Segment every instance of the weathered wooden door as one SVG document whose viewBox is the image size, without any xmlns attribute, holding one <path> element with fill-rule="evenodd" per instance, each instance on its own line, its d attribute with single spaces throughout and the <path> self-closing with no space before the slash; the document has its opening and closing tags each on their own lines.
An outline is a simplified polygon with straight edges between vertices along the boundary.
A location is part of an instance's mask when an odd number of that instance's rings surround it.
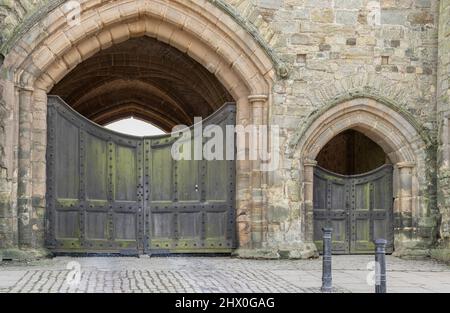
<svg viewBox="0 0 450 313">
<path fill-rule="evenodd" d="M 319 249 L 322 249 L 322 227 L 328 226 L 333 228 L 333 254 L 357 254 L 374 253 L 374 240 L 381 238 L 388 240 L 387 253 L 393 252 L 393 212 L 392 165 L 385 165 L 375 170 L 361 175 L 347 176 L 336 174 L 319 167 L 314 170 L 314 240 Z"/>
<path fill-rule="evenodd" d="M 74 111 L 58 97 L 50 96 L 48 100 L 47 196 L 46 241 L 47 247 L 56 252 L 136 254 L 140 253 L 231 252 L 235 245 L 235 162 L 231 160 L 187 160 L 175 161 L 171 155 L 171 145 L 176 139 L 169 135 L 145 138 L 133 137 L 117 133 L 96 125 Z M 235 104 L 228 104 L 202 123 L 204 128 L 214 123 L 222 128 L 235 124 Z"/>
<path fill-rule="evenodd" d="M 222 156 L 223 160 L 195 160 L 195 141 L 198 140 L 203 145 L 208 138 L 201 139 L 192 129 L 190 139 L 185 140 L 191 151 L 191 160 L 182 160 L 176 161 L 171 158 L 171 149 L 174 139 L 169 136 L 144 139 L 145 155 L 145 186 L 144 190 L 147 221 L 146 243 L 149 250 L 153 253 L 164 253 L 177 252 L 186 253 L 209 252 L 213 253 L 230 252 L 235 245 L 235 161 L 226 161 L 225 148 Z M 215 113 L 202 123 L 205 128 L 209 125 L 217 125 L 224 131 L 227 125 L 235 125 L 235 105 L 228 105 Z M 223 136 L 224 142 L 227 136 Z"/>
</svg>

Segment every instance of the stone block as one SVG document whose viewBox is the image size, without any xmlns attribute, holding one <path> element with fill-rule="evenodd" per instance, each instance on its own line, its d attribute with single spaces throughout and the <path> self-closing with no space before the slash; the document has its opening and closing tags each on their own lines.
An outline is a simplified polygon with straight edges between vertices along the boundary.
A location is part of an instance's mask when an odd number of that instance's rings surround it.
<svg viewBox="0 0 450 313">
<path fill-rule="evenodd" d="M 352 25 L 356 25 L 358 16 L 358 11 L 340 10 L 336 10 L 336 22 L 337 24 Z"/>
<path fill-rule="evenodd" d="M 430 13 L 427 11 L 416 11 L 418 12 L 413 12 L 410 14 L 409 14 L 407 19 L 411 24 L 412 25 L 418 25 L 433 24 L 434 22 L 434 16 Z"/>
<path fill-rule="evenodd" d="M 308 35 L 300 34 L 295 34 L 291 36 L 290 43 L 293 45 L 307 45 L 310 43 L 310 39 Z"/>
<path fill-rule="evenodd" d="M 266 249 L 238 249 L 233 252 L 232 256 L 243 259 L 254 259 L 269 260 L 280 259 L 280 256 L 278 252 L 278 249 L 273 248 L 270 248 Z"/>
<path fill-rule="evenodd" d="M 415 7 L 420 8 L 430 8 L 431 6 L 431 0 L 418 0 L 414 1 L 414 3 Z"/>
<path fill-rule="evenodd" d="M 381 24 L 388 25 L 405 25 L 407 17 L 404 10 L 390 9 L 384 9 L 386 10 L 381 10 Z"/>
<path fill-rule="evenodd" d="M 262 8 L 276 10 L 282 8 L 284 4 L 284 0 L 257 0 L 257 5 Z"/>
<path fill-rule="evenodd" d="M 328 8 L 332 7 L 333 1 L 331 0 L 305 0 L 305 5 L 310 7 L 323 8 Z"/>
<path fill-rule="evenodd" d="M 333 23 L 335 18 L 334 14 L 334 10 L 329 8 L 321 8 L 319 9 L 313 9 L 311 12 L 311 19 L 313 22 L 322 23 Z"/>
<path fill-rule="evenodd" d="M 358 9 L 362 7 L 363 5 L 363 0 L 335 0 L 334 3 L 335 8 L 342 9 Z"/>
</svg>

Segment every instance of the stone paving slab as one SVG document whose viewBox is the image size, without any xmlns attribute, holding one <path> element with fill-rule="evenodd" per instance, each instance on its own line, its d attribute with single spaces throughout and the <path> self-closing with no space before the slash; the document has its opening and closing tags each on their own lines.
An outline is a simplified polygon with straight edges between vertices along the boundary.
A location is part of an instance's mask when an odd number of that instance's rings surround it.
<svg viewBox="0 0 450 313">
<path fill-rule="evenodd" d="M 142 258 L 120 257 L 83 257 L 79 258 L 57 257 L 25 264 L 0 262 L 0 292 L 31 292 L 44 293 L 87 292 L 91 293 L 110 292 L 154 292 L 158 293 L 177 292 L 211 293 L 215 292 L 234 293 L 320 293 L 322 264 L 320 259 L 314 260 L 246 260 L 224 257 L 168 257 Z M 450 292 L 450 267 L 430 260 L 418 261 L 402 260 L 388 255 L 387 260 L 388 292 Z M 367 277 L 370 273 L 366 265 L 373 260 L 373 256 L 333 256 L 333 284 L 337 292 L 373 292 L 374 287 L 367 283 Z M 66 268 L 72 263 L 79 264 L 80 272 L 79 284 L 69 284 L 68 277 L 73 279 L 74 268 Z"/>
</svg>

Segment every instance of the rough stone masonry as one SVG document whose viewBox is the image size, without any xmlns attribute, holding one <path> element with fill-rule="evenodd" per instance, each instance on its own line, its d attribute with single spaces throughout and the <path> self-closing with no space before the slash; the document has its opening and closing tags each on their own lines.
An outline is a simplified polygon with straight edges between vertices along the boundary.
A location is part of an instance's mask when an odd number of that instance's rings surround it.
<svg viewBox="0 0 450 313">
<path fill-rule="evenodd" d="M 394 165 L 394 213 L 399 222 L 395 225 L 395 251 L 400 256 L 431 256 L 445 260 L 450 260 L 450 139 L 449 135 L 450 43 L 447 39 L 450 28 L 450 0 L 196 0 L 180 1 L 80 0 L 82 31 L 66 26 L 64 0 L 0 0 L 0 51 L 1 55 L 0 98 L 0 247 L 5 255 L 35 256 L 44 253 L 45 203 L 46 93 L 79 63 L 109 45 L 146 32 L 166 42 L 176 42 L 176 48 L 194 51 L 196 46 L 211 49 L 195 58 L 219 77 L 238 101 L 238 120 L 264 122 L 281 127 L 281 166 L 277 171 L 266 173 L 254 172 L 252 164 L 239 164 L 238 169 L 238 214 L 239 252 L 242 256 L 277 258 L 281 256 L 300 258 L 315 255 L 312 240 L 312 170 L 317 152 L 334 135 L 348 127 L 363 129 L 382 146 Z M 165 34 L 162 26 L 157 30 L 149 30 L 142 20 L 149 16 L 149 20 L 172 25 L 190 34 L 180 39 Z M 237 86 L 251 86 L 246 90 L 238 90 Z M 329 122 L 329 131 L 320 127 Z M 195 21 L 204 26 L 195 28 Z"/>
</svg>

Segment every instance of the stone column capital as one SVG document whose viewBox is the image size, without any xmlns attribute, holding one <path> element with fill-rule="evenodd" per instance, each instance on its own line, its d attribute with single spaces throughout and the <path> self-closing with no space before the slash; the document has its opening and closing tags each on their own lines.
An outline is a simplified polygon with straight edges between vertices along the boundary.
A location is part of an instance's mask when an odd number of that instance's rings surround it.
<svg viewBox="0 0 450 313">
<path fill-rule="evenodd" d="M 317 166 L 318 162 L 315 160 L 309 159 L 305 159 L 303 162 L 304 167 L 313 167 Z"/>
<path fill-rule="evenodd" d="M 22 92 L 33 92 L 34 90 L 33 86 L 26 86 L 19 84 L 15 84 L 15 86 L 20 92 L 24 91 Z"/>
<path fill-rule="evenodd" d="M 262 95 L 263 94 L 259 95 L 250 95 L 248 98 L 248 99 L 251 104 L 258 103 L 262 103 L 267 101 L 268 100 L 268 96 L 266 95 Z"/>
<path fill-rule="evenodd" d="M 408 169 L 408 168 L 410 169 L 415 167 L 417 165 L 413 162 L 407 161 L 409 162 L 400 162 L 396 164 L 399 169 L 406 169 L 404 168 Z"/>
</svg>

